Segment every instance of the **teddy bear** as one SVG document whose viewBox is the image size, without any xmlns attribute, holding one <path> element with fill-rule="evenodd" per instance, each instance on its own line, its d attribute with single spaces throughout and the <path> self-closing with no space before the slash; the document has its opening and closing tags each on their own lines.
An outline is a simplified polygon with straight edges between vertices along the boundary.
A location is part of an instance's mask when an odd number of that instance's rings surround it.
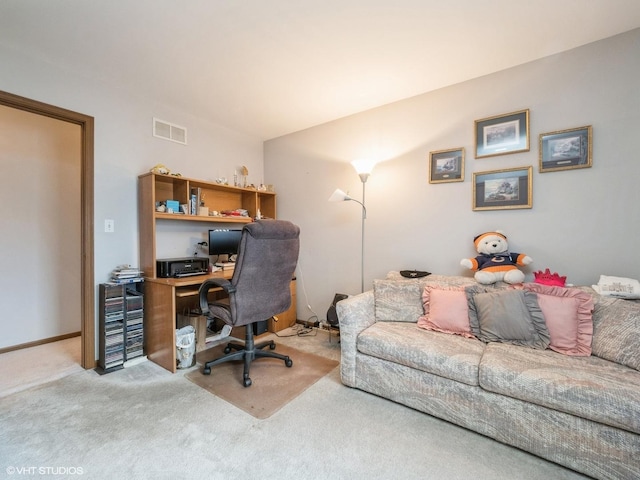
<svg viewBox="0 0 640 480">
<path fill-rule="evenodd" d="M 528 265 L 533 262 L 532 258 L 524 254 L 509 252 L 507 237 L 503 232 L 497 230 L 480 234 L 474 238 L 474 244 L 479 255 L 474 258 L 466 258 L 461 260 L 460 265 L 469 269 L 476 271 L 474 275 L 475 280 L 481 284 L 492 284 L 499 281 L 503 281 L 510 284 L 522 283 L 525 277 L 524 273 L 518 269 L 518 267 Z"/>
</svg>

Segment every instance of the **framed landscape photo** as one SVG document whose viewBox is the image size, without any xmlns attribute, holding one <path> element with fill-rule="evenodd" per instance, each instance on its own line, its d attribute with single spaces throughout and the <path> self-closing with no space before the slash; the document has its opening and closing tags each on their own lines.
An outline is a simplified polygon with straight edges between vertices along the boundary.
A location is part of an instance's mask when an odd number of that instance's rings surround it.
<svg viewBox="0 0 640 480">
<path fill-rule="evenodd" d="M 486 210 L 519 209 L 532 208 L 532 166 L 473 173 L 473 211 Z"/>
<path fill-rule="evenodd" d="M 539 139 L 539 168 L 541 173 L 562 170 L 582 168 L 588 168 L 592 166 L 592 126 L 585 126 L 576 128 L 540 134 Z"/>
<path fill-rule="evenodd" d="M 429 183 L 435 183 L 458 182 L 464 181 L 464 162 L 465 152 L 464 148 L 455 148 L 457 149 L 443 150 L 430 152 L 429 171 Z"/>
<path fill-rule="evenodd" d="M 480 158 L 529 151 L 530 147 L 529 138 L 529 110 L 527 109 L 511 113 L 495 116 L 475 121 L 475 142 L 476 148 L 475 157 Z"/>
</svg>

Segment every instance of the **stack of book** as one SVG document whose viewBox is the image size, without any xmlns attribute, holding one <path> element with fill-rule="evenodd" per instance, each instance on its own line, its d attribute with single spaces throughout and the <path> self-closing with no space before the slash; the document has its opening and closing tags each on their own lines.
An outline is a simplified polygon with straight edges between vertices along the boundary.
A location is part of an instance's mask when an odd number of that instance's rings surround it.
<svg viewBox="0 0 640 480">
<path fill-rule="evenodd" d="M 235 267 L 235 262 L 218 262 L 214 264 L 216 265 L 215 266 L 220 268 L 224 271 L 226 271 L 233 270 Z"/>
<path fill-rule="evenodd" d="M 132 267 L 129 265 L 122 265 L 117 267 L 112 271 L 110 283 L 117 284 L 124 284 L 142 282 L 143 280 L 143 273 L 140 269 Z"/>
</svg>

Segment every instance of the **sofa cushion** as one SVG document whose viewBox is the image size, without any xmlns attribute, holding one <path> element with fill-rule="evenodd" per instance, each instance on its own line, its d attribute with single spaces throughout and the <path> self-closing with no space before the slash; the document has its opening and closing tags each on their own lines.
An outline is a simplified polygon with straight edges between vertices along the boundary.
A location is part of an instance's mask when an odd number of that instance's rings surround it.
<svg viewBox="0 0 640 480">
<path fill-rule="evenodd" d="M 485 342 L 504 342 L 543 350 L 548 348 L 550 337 L 535 293 L 515 289 L 503 290 L 488 289 L 480 286 L 466 288 L 469 308 L 469 316 L 471 331 L 477 338 Z"/>
<path fill-rule="evenodd" d="M 532 291 L 538 295 L 538 301 L 543 314 L 550 336 L 549 348 L 557 352 L 569 355 L 582 356 L 589 356 L 591 352 L 591 345 L 593 330 L 592 311 L 594 307 L 593 297 L 588 293 L 578 289 L 544 285 L 533 283 L 527 283 L 522 286 L 526 291 Z"/>
<path fill-rule="evenodd" d="M 592 351 L 593 355 L 628 366 L 640 371 L 640 301 L 626 300 L 609 297 L 596 296 L 596 303 L 593 314 L 593 325 L 594 331 L 592 343 Z"/>
<path fill-rule="evenodd" d="M 426 285 L 422 295 L 422 299 L 424 314 L 419 318 L 417 323 L 418 327 L 440 332 L 445 333 L 461 335 L 468 338 L 474 338 L 470 328 L 469 321 L 468 306 L 466 294 L 463 286 L 450 286 Z"/>
<path fill-rule="evenodd" d="M 364 354 L 369 355 L 474 386 L 478 386 L 478 367 L 485 345 L 480 341 L 459 336 L 424 330 L 419 328 L 414 324 L 398 322 L 378 322 L 364 330 L 358 337 L 357 344 L 358 351 Z"/>
<path fill-rule="evenodd" d="M 375 310 L 375 317 L 376 321 L 417 322 L 418 317 L 424 313 L 422 306 L 421 296 L 423 288 L 421 282 L 410 280 L 406 281 L 402 280 L 380 280 L 376 279 L 373 283 Z"/>
<path fill-rule="evenodd" d="M 425 285 L 471 285 L 476 284 L 475 280 L 466 277 L 435 275 L 414 279 L 402 277 L 399 272 L 389 272 L 386 279 L 375 279 L 373 283 L 376 321 L 388 321 L 417 322 L 418 318 L 424 314 L 422 302 L 422 295 Z"/>
<path fill-rule="evenodd" d="M 480 386 L 486 390 L 633 432 L 640 433 L 640 397 L 637 393 L 640 389 L 640 372 L 618 364 L 596 357 L 576 357 L 561 355 L 552 351 L 541 351 L 505 344 L 493 343 L 487 345 L 479 369 Z"/>
</svg>

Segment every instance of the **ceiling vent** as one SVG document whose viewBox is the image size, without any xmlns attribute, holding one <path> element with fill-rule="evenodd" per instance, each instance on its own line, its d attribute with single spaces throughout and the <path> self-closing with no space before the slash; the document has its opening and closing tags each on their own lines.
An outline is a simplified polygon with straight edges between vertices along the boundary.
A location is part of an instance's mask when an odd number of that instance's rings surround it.
<svg viewBox="0 0 640 480">
<path fill-rule="evenodd" d="M 187 145 L 187 129 L 185 128 L 153 117 L 153 135 L 156 137 Z"/>
</svg>

